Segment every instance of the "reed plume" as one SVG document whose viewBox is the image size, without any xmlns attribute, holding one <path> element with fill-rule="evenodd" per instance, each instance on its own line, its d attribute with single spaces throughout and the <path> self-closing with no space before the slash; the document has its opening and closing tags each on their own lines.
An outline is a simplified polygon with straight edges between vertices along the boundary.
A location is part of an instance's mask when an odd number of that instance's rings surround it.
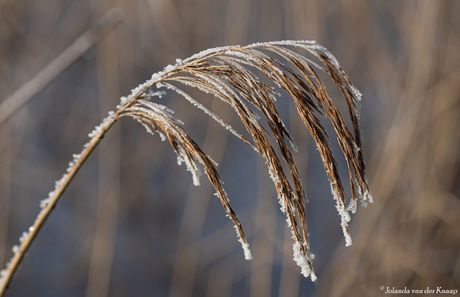
<svg viewBox="0 0 460 297">
<path fill-rule="evenodd" d="M 178 164 L 185 163 L 192 176 L 195 185 L 199 185 L 202 169 L 206 174 L 229 217 L 233 222 L 246 259 L 252 258 L 248 243 L 241 225 L 230 204 L 214 162 L 187 133 L 181 121 L 173 116 L 173 111 L 157 102 L 167 89 L 178 93 L 264 157 L 278 195 L 278 199 L 292 234 L 294 259 L 301 268 L 301 273 L 314 281 L 316 277 L 312 265 L 313 255 L 310 250 L 309 235 L 305 208 L 307 200 L 292 153 L 295 145 L 276 108 L 274 102 L 280 95 L 276 89 L 283 90 L 292 97 L 299 115 L 318 148 L 331 188 L 347 245 L 351 245 L 351 238 L 348 229 L 350 218 L 349 212 L 355 213 L 358 199 L 364 205 L 372 200 L 365 174 L 357 104 L 361 96 L 332 54 L 325 48 L 312 41 L 280 41 L 254 44 L 246 46 L 233 46 L 209 49 L 184 60 L 177 60 L 175 65 L 170 65 L 133 90 L 129 96 L 121 98 L 120 104 L 89 135 L 91 139 L 80 154 L 76 154 L 62 178 L 56 182 L 55 188 L 41 204 L 42 209 L 33 226 L 21 236 L 21 244 L 13 248 L 15 255 L 2 273 L 1 294 L 9 282 L 13 273 L 45 220 L 78 170 L 105 134 L 120 117 L 130 117 L 136 119 L 152 134 L 158 133 L 164 140 L 168 140 L 178 157 Z M 187 86 L 212 95 L 228 104 L 239 117 L 249 136 L 244 136 L 184 90 Z M 326 131 L 321 122 L 319 116 L 326 118 L 330 121 L 347 164 L 351 195 L 350 199 L 346 200 L 343 186 Z M 348 108 L 348 115 L 352 125 L 351 132 L 347 127 L 343 118 L 328 92 L 317 71 L 324 71 L 339 88 Z M 298 52 L 307 52 L 311 58 Z M 267 125 L 260 123 L 265 118 Z M 273 140 L 278 148 L 272 146 Z"/>
</svg>

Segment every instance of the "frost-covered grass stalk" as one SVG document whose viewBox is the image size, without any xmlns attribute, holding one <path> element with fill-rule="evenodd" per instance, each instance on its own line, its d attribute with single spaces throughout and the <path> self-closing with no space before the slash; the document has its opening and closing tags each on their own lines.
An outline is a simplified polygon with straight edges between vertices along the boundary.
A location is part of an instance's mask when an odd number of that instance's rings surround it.
<svg viewBox="0 0 460 297">
<path fill-rule="evenodd" d="M 363 206 L 372 201 L 365 173 L 360 130 L 358 122 L 359 114 L 356 105 L 361 96 L 332 54 L 326 49 L 313 41 L 280 41 L 254 44 L 246 46 L 233 46 L 209 49 L 184 60 L 177 60 L 175 65 L 170 65 L 133 90 L 129 96 L 121 98 L 120 104 L 89 134 L 90 140 L 84 147 L 82 153 L 74 155 L 65 174 L 56 182 L 54 190 L 41 203 L 42 209 L 33 225 L 21 235 L 19 244 L 13 247 L 14 256 L 1 273 L 0 296 L 4 292 L 14 272 L 46 219 L 79 169 L 106 133 L 119 118 L 127 116 L 138 120 L 151 134 L 158 133 L 162 140 L 168 140 L 178 157 L 178 164 L 184 163 L 192 174 L 194 184 L 199 185 L 202 172 L 207 176 L 229 217 L 233 222 L 246 259 L 251 259 L 252 255 L 241 225 L 231 206 L 213 161 L 190 137 L 183 127 L 183 123 L 173 116 L 173 111 L 155 101 L 168 90 L 173 90 L 250 146 L 265 158 L 270 176 L 275 186 L 282 212 L 286 215 L 287 223 L 292 232 L 294 261 L 301 267 L 301 273 L 314 281 L 316 277 L 312 265 L 314 256 L 311 252 L 305 212 L 306 198 L 291 151 L 295 149 L 295 145 L 276 109 L 274 102 L 279 95 L 275 88 L 281 89 L 291 96 L 302 120 L 316 144 L 327 174 L 347 245 L 351 245 L 351 238 L 348 231 L 350 212 L 355 213 L 359 199 Z M 191 87 L 212 95 L 228 104 L 239 117 L 250 137 L 244 136 L 183 90 L 184 86 Z M 333 126 L 339 145 L 347 163 L 351 195 L 350 200 L 346 201 L 342 184 L 326 133 L 317 115 L 327 118 Z M 340 90 L 348 107 L 348 114 L 353 128 L 350 132 L 316 71 L 326 72 Z M 268 128 L 260 123 L 261 117 L 266 120 Z M 269 140 L 274 140 L 278 148 L 273 147 Z M 301 55 L 300 50 L 312 57 Z M 272 82 L 273 86 L 267 85 L 267 80 Z M 257 76 L 265 76 L 264 81 Z"/>
</svg>

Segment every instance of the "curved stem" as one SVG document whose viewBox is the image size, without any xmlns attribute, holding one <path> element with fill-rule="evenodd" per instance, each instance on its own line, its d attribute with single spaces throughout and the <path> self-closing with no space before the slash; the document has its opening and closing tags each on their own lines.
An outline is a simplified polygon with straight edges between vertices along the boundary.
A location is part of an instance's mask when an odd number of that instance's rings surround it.
<svg viewBox="0 0 460 297">
<path fill-rule="evenodd" d="M 104 135 L 112 126 L 118 118 L 118 114 L 122 111 L 118 110 L 116 114 L 113 116 L 106 118 L 99 128 L 97 132 L 85 146 L 83 150 L 79 156 L 69 168 L 67 172 L 58 183 L 58 185 L 54 191 L 50 196 L 46 204 L 42 209 L 36 218 L 35 221 L 28 231 L 24 233 L 20 240 L 21 241 L 20 245 L 13 247 L 14 255 L 7 265 L 6 269 L 2 271 L 2 276 L 0 280 L 0 296 L 3 296 L 9 284 L 14 273 L 18 267 L 36 236 L 65 190 L 83 164 L 102 139 Z"/>
</svg>

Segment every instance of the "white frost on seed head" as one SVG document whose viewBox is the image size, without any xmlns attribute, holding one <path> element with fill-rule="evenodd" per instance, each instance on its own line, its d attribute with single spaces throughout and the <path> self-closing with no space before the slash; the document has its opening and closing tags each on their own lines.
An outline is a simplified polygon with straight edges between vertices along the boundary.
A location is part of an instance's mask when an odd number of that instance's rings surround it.
<svg viewBox="0 0 460 297">
<path fill-rule="evenodd" d="M 371 203 L 375 202 L 374 201 L 374 199 L 372 195 L 369 190 L 366 189 L 364 193 L 364 198 L 365 202 L 366 200 L 370 202 Z"/>
<path fill-rule="evenodd" d="M 362 93 L 353 85 L 351 85 L 351 90 L 354 96 L 354 97 L 356 100 L 358 102 L 362 100 Z"/>
<path fill-rule="evenodd" d="M 232 48 L 239 47 L 238 45 L 234 46 L 229 46 L 212 48 L 204 50 L 191 56 L 187 58 L 182 61 L 184 63 L 188 63 L 188 62 L 196 59 L 200 59 L 206 56 L 208 56 L 218 52 L 224 52 Z"/>
<path fill-rule="evenodd" d="M 356 199 L 352 199 L 347 207 L 347 210 L 353 214 L 355 214 L 357 210 L 357 201 Z"/>
<path fill-rule="evenodd" d="M 250 248 L 248 243 L 243 241 L 240 234 L 238 229 L 236 225 L 234 225 L 235 230 L 237 234 L 238 241 L 240 242 L 244 251 L 244 255 L 246 260 L 252 260 L 253 258 Z"/>
<path fill-rule="evenodd" d="M 268 161 L 266 161 L 265 164 L 267 165 L 269 173 L 270 178 L 271 178 L 275 185 L 281 183 L 280 177 L 279 174 L 275 168 L 274 168 L 272 163 Z"/>
<path fill-rule="evenodd" d="M 313 270 L 310 269 L 310 265 L 309 262 L 310 262 L 315 258 L 314 254 L 309 253 L 307 248 L 307 255 L 304 255 L 301 251 L 301 246 L 299 242 L 294 238 L 293 249 L 293 258 L 294 260 L 301 269 L 301 274 L 306 278 L 310 276 L 311 280 L 314 282 L 317 278 Z"/>
<path fill-rule="evenodd" d="M 365 189 L 363 194 L 363 186 L 359 185 L 356 179 L 354 181 L 357 186 L 357 189 L 360 200 L 363 207 L 367 207 L 367 202 L 371 203 L 375 202 L 374 201 L 373 197 L 368 188 Z M 368 183 L 366 177 L 364 177 L 364 181 L 367 186 Z"/>
<path fill-rule="evenodd" d="M 352 245 L 352 240 L 350 235 L 348 231 L 348 224 L 351 220 L 351 218 L 348 210 L 340 199 L 338 195 L 338 193 L 336 189 L 335 190 L 332 184 L 331 186 L 331 191 L 335 201 L 336 199 L 336 208 L 341 218 L 341 225 L 346 244 L 346 246 L 348 246 Z"/>
<path fill-rule="evenodd" d="M 339 214 L 343 219 L 346 222 L 350 222 L 351 218 L 349 213 L 345 207 L 345 206 L 341 200 L 340 200 L 337 190 L 332 187 L 331 186 L 331 191 L 333 195 L 333 197 L 336 202 L 336 208 Z"/>
<path fill-rule="evenodd" d="M 249 244 L 247 243 L 242 243 L 242 246 L 244 251 L 245 259 L 248 260 L 252 260 L 253 258 L 251 251 L 249 247 Z"/>
<path fill-rule="evenodd" d="M 155 97 L 157 97 L 161 99 L 162 97 L 166 95 L 166 91 L 162 90 L 160 91 L 155 91 L 151 89 L 146 93 L 148 94 L 146 94 L 149 99 Z"/>
<path fill-rule="evenodd" d="M 167 65 L 164 70 L 166 71 L 164 72 L 170 72 L 175 69 L 174 65 Z"/>
<path fill-rule="evenodd" d="M 180 165 L 185 162 L 187 169 L 187 171 L 191 172 L 193 180 L 193 184 L 196 186 L 200 186 L 200 180 L 201 172 L 198 167 L 189 157 L 186 153 L 185 149 L 181 146 L 178 146 L 178 153 L 179 151 L 178 160 L 178 165 Z"/>
<path fill-rule="evenodd" d="M 349 233 L 347 228 L 348 226 L 347 222 L 344 222 L 342 218 L 342 220 L 341 224 L 343 232 L 345 239 L 346 246 L 351 246 L 352 244 L 352 239 Z"/>
<path fill-rule="evenodd" d="M 286 199 L 284 199 L 284 195 L 278 194 L 278 201 L 281 207 L 280 208 L 280 209 L 284 215 L 286 212 Z M 288 219 L 288 223 L 290 226 L 290 223 Z"/>
<path fill-rule="evenodd" d="M 362 207 L 365 208 L 367 207 L 367 204 L 366 199 L 362 192 L 362 187 L 355 178 L 354 181 L 354 182 L 357 186 L 358 195 L 361 202 Z"/>
</svg>

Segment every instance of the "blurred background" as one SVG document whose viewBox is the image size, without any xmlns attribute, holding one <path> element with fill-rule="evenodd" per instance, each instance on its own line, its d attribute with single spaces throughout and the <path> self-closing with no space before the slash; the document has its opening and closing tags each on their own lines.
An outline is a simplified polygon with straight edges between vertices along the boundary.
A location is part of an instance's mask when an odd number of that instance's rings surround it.
<svg viewBox="0 0 460 297">
<path fill-rule="evenodd" d="M 31 81 L 36 90 L 22 96 L 29 100 L 0 125 L 0 262 L 3 267 L 12 255 L 11 248 L 33 222 L 39 210 L 39 202 L 47 196 L 66 169 L 69 162 L 88 140 L 87 134 L 118 104 L 119 98 L 169 64 L 211 47 L 286 39 L 316 40 L 332 52 L 363 95 L 361 122 L 365 140 L 364 154 L 368 168 L 368 177 L 375 202 L 352 217 L 351 230 L 354 245 L 346 248 L 332 195 L 317 151 L 288 98 L 277 101 L 283 116 L 299 147 L 295 158 L 310 200 L 307 212 L 317 283 L 304 279 L 292 258 L 292 242 L 263 159 L 181 98 L 169 93 L 162 100 L 174 110 L 194 138 L 216 161 L 231 203 L 242 223 L 252 248 L 254 260 L 246 262 L 233 228 L 208 181 L 203 178 L 201 187 L 193 187 L 191 175 L 178 163 L 170 145 L 150 135 L 136 122 L 125 117 L 112 128 L 76 177 L 47 221 L 12 281 L 6 296 L 312 296 L 385 296 L 381 288 L 410 289 L 460 289 L 460 148 L 460 2 L 453 0 L 384 1 L 370 0 L 269 0 L 133 0 L 66 1 L 62 0 L 0 0 L 0 103 L 4 103 L 19 89 Z M 121 13 L 123 19 L 109 18 L 108 25 L 97 31 L 97 37 L 86 42 L 87 47 L 73 52 L 74 62 L 68 67 L 58 63 L 52 66 L 58 70 L 42 87 L 36 79 L 46 77 L 42 70 L 115 8 Z M 335 146 L 340 167 L 345 175 L 346 166 Z M 234 124 L 239 120 L 228 114 L 226 120 Z"/>
</svg>

